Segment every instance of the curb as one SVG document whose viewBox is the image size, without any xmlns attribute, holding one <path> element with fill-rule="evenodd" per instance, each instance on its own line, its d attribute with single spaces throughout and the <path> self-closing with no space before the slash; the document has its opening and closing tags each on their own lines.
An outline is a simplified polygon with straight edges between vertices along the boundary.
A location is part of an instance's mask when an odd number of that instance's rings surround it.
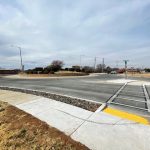
<svg viewBox="0 0 150 150">
<path fill-rule="evenodd" d="M 73 105 L 74 106 L 76 106 L 84 109 L 87 110 L 94 112 L 100 107 L 102 103 L 97 102 L 90 100 L 82 99 L 78 98 L 65 95 L 55 94 L 57 93 L 51 93 L 43 91 L 29 89 L 19 88 L 14 87 L 0 86 L 0 89 L 3 90 L 8 90 L 13 91 L 20 92 L 28 94 L 34 94 L 32 95 L 42 96 L 47 98 L 54 99 L 54 100 L 62 102 Z"/>
</svg>

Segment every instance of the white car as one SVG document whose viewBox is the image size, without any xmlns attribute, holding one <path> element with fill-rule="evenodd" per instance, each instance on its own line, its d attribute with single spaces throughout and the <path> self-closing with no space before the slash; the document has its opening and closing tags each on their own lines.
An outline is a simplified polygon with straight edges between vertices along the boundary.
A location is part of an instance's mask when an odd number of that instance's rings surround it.
<svg viewBox="0 0 150 150">
<path fill-rule="evenodd" d="M 117 74 L 117 72 L 115 71 L 111 71 L 110 74 Z"/>
</svg>

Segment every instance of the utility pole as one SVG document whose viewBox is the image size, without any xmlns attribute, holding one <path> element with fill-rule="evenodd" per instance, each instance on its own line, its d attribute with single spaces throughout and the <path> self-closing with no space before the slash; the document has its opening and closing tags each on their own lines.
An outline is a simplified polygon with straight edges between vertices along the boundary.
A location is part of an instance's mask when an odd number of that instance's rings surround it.
<svg viewBox="0 0 150 150">
<path fill-rule="evenodd" d="M 82 57 L 85 55 L 80 55 L 80 69 L 82 69 Z"/>
<path fill-rule="evenodd" d="M 94 70 L 96 70 L 97 58 L 100 58 L 98 57 L 94 57 Z"/>
<path fill-rule="evenodd" d="M 94 60 L 94 70 L 96 70 L 96 65 L 97 57 L 95 57 Z"/>
<path fill-rule="evenodd" d="M 20 56 L 21 66 L 21 70 L 23 73 L 24 69 L 22 59 L 22 52 L 21 47 L 18 47 L 18 48 L 20 51 Z"/>
<path fill-rule="evenodd" d="M 24 70 L 24 69 L 22 57 L 22 52 L 21 47 L 17 46 L 11 45 L 13 47 L 17 47 L 19 49 L 20 59 L 21 69 L 20 69 L 22 73 Z"/>
<path fill-rule="evenodd" d="M 127 64 L 129 60 L 123 60 L 125 64 L 125 77 L 127 80 Z"/>
<path fill-rule="evenodd" d="M 104 57 L 102 60 L 102 74 L 104 71 Z"/>
<path fill-rule="evenodd" d="M 118 68 L 119 64 L 118 66 L 119 61 L 117 59 L 116 64 L 116 68 Z"/>
</svg>

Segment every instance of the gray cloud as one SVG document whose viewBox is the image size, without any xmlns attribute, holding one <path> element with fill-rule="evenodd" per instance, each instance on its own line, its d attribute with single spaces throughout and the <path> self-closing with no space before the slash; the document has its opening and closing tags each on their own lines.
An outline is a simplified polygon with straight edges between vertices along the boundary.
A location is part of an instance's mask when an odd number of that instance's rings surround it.
<svg viewBox="0 0 150 150">
<path fill-rule="evenodd" d="M 79 58 L 81 54 L 87 55 L 84 58 L 84 64 L 93 65 L 94 56 L 98 56 L 101 58 L 106 58 L 106 62 L 108 65 L 115 64 L 116 60 L 120 60 L 120 62 L 125 58 L 130 59 L 131 65 L 140 66 L 149 66 L 150 60 L 147 58 L 150 57 L 149 51 L 150 45 L 149 41 L 150 39 L 150 0 L 143 0 L 145 1 L 137 0 L 133 1 L 129 0 L 125 1 L 113 0 L 115 1 L 108 0 L 104 1 L 90 0 L 78 0 L 74 1 L 66 0 L 59 0 L 55 1 L 51 0 L 15 0 L 13 1 L 9 0 L 0 0 L 0 62 L 1 66 L 10 67 L 19 67 L 18 50 L 19 49 L 10 47 L 11 44 L 22 46 L 23 57 L 26 68 L 40 65 L 45 65 L 55 59 L 61 59 L 65 61 L 66 66 L 75 64 L 79 64 Z M 101 62 L 100 58 L 99 62 Z"/>
</svg>

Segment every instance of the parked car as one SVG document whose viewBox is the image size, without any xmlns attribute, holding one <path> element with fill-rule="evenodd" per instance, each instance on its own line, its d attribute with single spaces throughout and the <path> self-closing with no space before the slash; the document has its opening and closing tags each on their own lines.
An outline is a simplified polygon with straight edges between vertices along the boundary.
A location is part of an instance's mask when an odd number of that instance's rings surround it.
<svg viewBox="0 0 150 150">
<path fill-rule="evenodd" d="M 110 74 L 117 74 L 117 72 L 115 71 L 111 71 Z"/>
</svg>

